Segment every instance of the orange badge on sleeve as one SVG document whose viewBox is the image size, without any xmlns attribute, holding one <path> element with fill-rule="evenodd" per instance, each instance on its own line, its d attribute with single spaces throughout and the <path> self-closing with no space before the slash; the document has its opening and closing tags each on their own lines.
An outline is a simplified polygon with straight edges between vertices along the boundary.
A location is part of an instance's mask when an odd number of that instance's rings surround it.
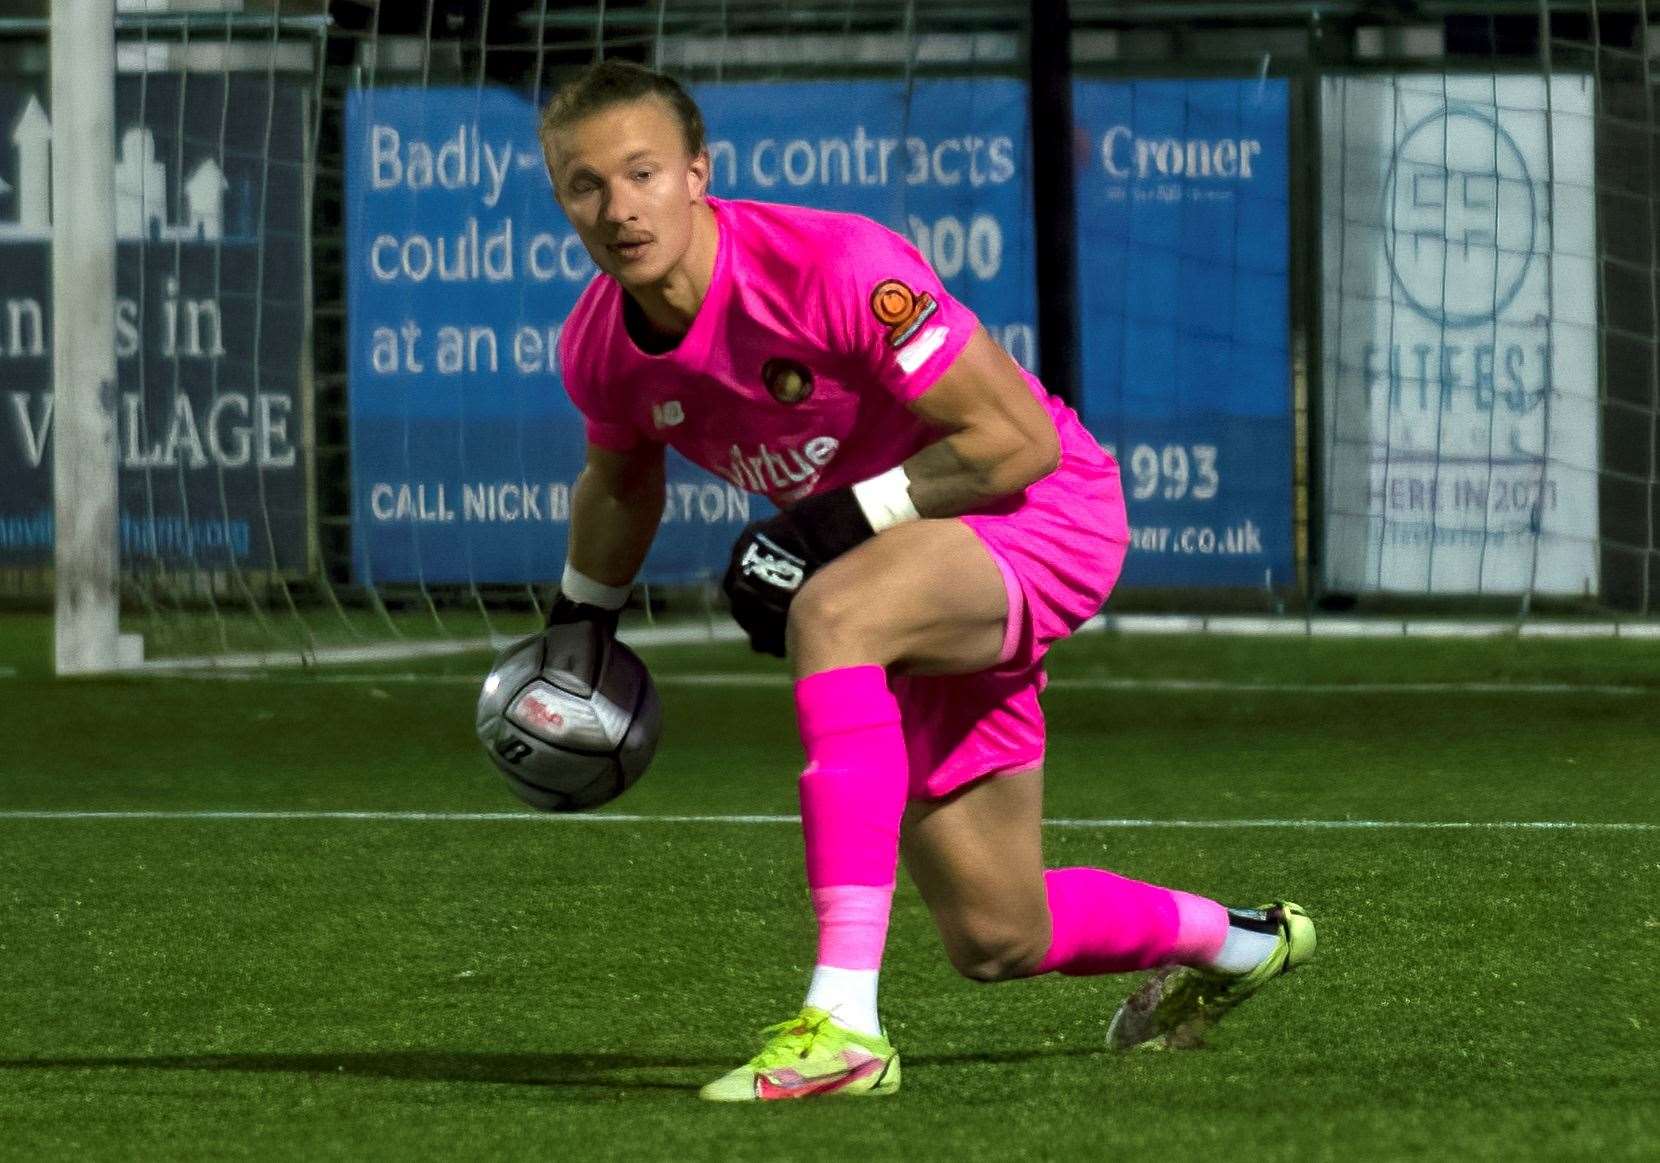
<svg viewBox="0 0 1660 1163">
<path fill-rule="evenodd" d="M 879 322 L 888 328 L 888 344 L 895 348 L 901 347 L 916 335 L 924 322 L 938 310 L 938 303 L 928 291 L 917 295 L 902 281 L 895 279 L 884 279 L 873 289 L 870 300 L 872 310 Z"/>
</svg>

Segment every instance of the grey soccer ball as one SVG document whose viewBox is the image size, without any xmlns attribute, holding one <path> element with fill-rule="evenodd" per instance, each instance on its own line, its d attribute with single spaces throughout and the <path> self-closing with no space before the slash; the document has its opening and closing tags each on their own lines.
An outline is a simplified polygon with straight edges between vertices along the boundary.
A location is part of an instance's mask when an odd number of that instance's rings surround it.
<svg viewBox="0 0 1660 1163">
<path fill-rule="evenodd" d="M 490 757 L 517 796 L 538 809 L 563 812 L 592 809 L 616 799 L 639 779 L 653 758 L 661 730 L 661 703 L 646 667 L 634 652 L 588 621 L 553 626 L 511 644 L 497 658 L 483 685 L 477 708 L 476 730 Z"/>
</svg>

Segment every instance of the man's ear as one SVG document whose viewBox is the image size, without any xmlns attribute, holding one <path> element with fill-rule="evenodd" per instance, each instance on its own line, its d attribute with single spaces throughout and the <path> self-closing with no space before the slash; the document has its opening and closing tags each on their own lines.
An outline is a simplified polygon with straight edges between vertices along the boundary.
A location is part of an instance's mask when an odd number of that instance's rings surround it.
<svg viewBox="0 0 1660 1163">
<path fill-rule="evenodd" d="M 701 201 L 708 191 L 711 167 L 710 157 L 707 150 L 703 150 L 692 158 L 688 166 L 688 191 L 692 202 Z"/>
</svg>

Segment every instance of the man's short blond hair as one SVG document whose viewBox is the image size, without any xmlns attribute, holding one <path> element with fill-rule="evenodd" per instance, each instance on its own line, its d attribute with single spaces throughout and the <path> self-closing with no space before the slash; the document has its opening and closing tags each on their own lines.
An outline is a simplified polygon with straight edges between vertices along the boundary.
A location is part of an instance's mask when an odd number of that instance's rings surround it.
<svg viewBox="0 0 1660 1163">
<path fill-rule="evenodd" d="M 624 60 L 606 60 L 588 67 L 561 87 L 543 110 L 539 131 L 545 140 L 550 133 L 564 129 L 586 117 L 612 106 L 651 97 L 663 100 L 679 120 L 688 155 L 694 157 L 705 150 L 705 126 L 701 111 L 679 82 L 666 74 Z"/>
</svg>

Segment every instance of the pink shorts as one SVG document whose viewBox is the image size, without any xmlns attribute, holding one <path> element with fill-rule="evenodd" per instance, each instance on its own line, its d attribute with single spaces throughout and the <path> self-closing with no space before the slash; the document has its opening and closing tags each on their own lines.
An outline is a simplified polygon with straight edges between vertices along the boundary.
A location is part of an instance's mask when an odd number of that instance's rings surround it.
<svg viewBox="0 0 1660 1163">
<path fill-rule="evenodd" d="M 1017 773 L 1038 767 L 1044 758 L 1045 726 L 1038 698 L 1047 680 L 1041 663 L 1050 645 L 1073 632 L 1100 609 L 1120 573 L 1129 541 L 1118 467 L 1064 405 L 1051 405 L 1062 444 L 1061 464 L 1054 473 L 999 506 L 959 518 L 979 537 L 1000 569 L 1008 595 L 1007 628 L 1000 662 L 988 670 L 964 675 L 892 677 L 889 684 L 900 704 L 909 757 L 911 799 L 938 799 L 981 777 Z"/>
</svg>

